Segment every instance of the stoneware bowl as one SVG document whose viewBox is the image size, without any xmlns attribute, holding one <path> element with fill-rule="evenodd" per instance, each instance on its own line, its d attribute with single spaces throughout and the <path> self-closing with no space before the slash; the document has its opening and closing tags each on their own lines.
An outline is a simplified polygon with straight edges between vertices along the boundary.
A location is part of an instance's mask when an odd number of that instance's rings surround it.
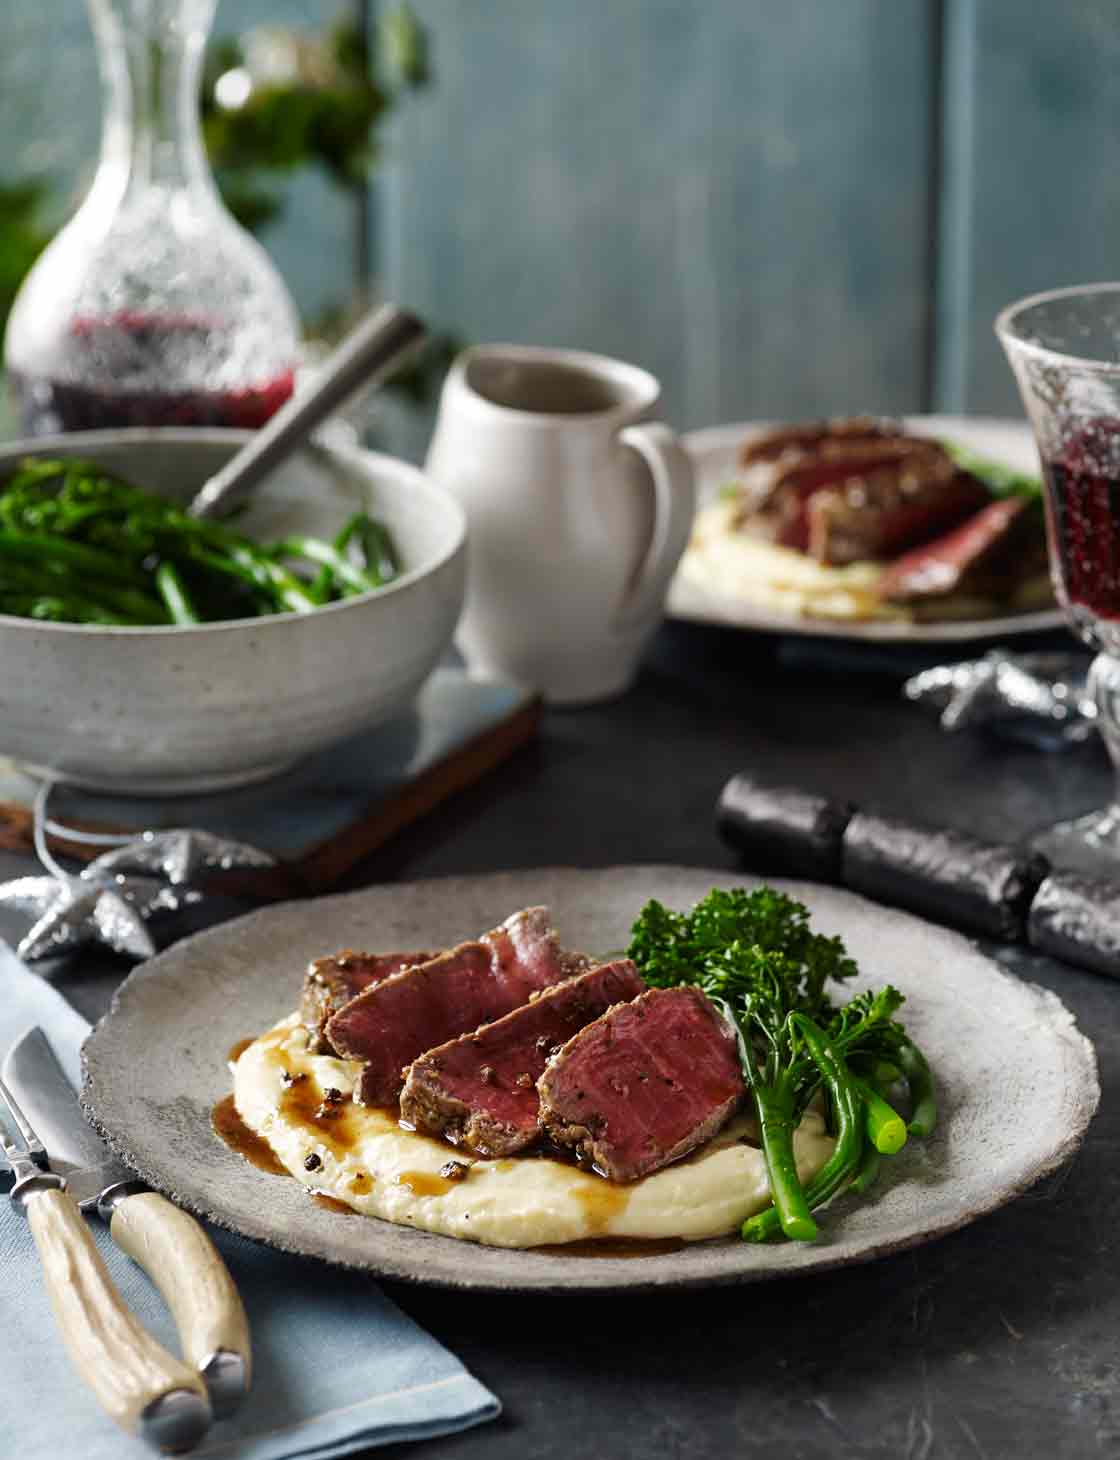
<svg viewBox="0 0 1120 1460">
<path fill-rule="evenodd" d="M 42 623 L 0 614 L 0 754 L 78 784 L 120 792 L 157 794 L 217 790 L 265 778 L 305 755 L 388 720 L 408 705 L 450 641 L 463 602 L 465 521 L 458 503 L 410 464 L 354 446 L 311 447 L 294 457 L 255 490 L 238 529 L 266 541 L 297 531 L 332 539 L 351 512 L 364 508 L 385 522 L 396 542 L 405 570 L 392 585 L 314 611 L 185 627 L 111 627 Z M 87 457 L 136 484 L 183 502 L 248 439 L 240 431 L 163 429 L 90 432 L 18 442 L 0 449 L 0 479 L 26 455 Z"/>
</svg>

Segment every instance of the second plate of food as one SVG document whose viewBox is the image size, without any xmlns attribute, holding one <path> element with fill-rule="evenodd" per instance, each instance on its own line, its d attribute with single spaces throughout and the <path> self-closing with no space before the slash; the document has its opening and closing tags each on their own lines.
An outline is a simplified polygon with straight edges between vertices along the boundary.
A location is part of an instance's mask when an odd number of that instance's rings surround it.
<svg viewBox="0 0 1120 1460">
<path fill-rule="evenodd" d="M 1093 1049 L 1055 995 L 1014 979 L 960 936 L 832 888 L 778 883 L 808 906 L 816 931 L 841 937 L 860 967 L 856 989 L 894 983 L 908 999 L 900 1016 L 933 1065 L 939 1088 L 940 1122 L 931 1140 L 910 1143 L 887 1161 L 880 1183 L 861 1201 L 844 1195 L 823 1212 L 816 1242 L 750 1245 L 733 1236 L 697 1242 L 536 1248 L 493 1246 L 411 1228 L 408 1215 L 449 1187 L 426 1171 L 364 1172 L 370 1182 L 392 1180 L 397 1221 L 360 1215 L 311 1197 L 306 1183 L 261 1169 L 216 1135 L 213 1120 L 232 1088 L 229 1056 L 297 1009 L 308 962 L 340 948 L 427 949 L 450 946 L 500 922 L 516 909 L 546 903 L 565 946 L 599 954 L 626 946 L 635 919 L 651 897 L 683 911 L 713 889 L 758 885 L 720 872 L 664 866 L 627 866 L 589 871 L 554 868 L 404 884 L 271 907 L 185 940 L 133 972 L 84 1046 L 86 1110 L 116 1150 L 154 1186 L 203 1217 L 280 1249 L 394 1278 L 470 1290 L 563 1292 L 690 1287 L 754 1281 L 863 1261 L 951 1232 L 1023 1192 L 1075 1152 L 1100 1098 Z M 614 1217 L 629 1201 L 627 1188 L 571 1167 L 572 1194 L 555 1188 L 560 1202 L 577 1195 L 587 1211 Z M 329 1146 L 340 1097 L 312 1074 L 296 1101 Z M 555 1166 L 530 1156 L 495 1165 Z M 516 1210 L 517 1188 L 503 1171 L 501 1184 Z"/>
<path fill-rule="evenodd" d="M 1053 605 L 1041 566 L 1044 551 L 1041 512 L 1035 508 L 1030 555 L 1019 541 L 1004 554 L 1012 563 L 1011 576 L 1028 557 L 1038 559 L 1020 583 L 1004 583 L 999 543 L 992 541 L 971 570 L 971 580 L 983 590 L 978 594 L 965 578 L 962 591 L 921 593 L 908 601 L 882 602 L 879 589 L 886 560 L 871 561 L 861 547 L 869 504 L 862 492 L 864 476 L 883 468 L 872 461 L 856 462 L 855 477 L 844 485 L 859 498 L 854 511 L 844 502 L 842 515 L 828 525 L 837 541 L 839 564 L 821 563 L 810 553 L 774 545 L 755 532 L 738 530 L 730 500 L 720 496 L 748 477 L 741 460 L 744 447 L 774 429 L 771 423 L 742 423 L 694 431 L 683 438 L 697 474 L 698 517 L 692 540 L 670 588 L 666 611 L 675 618 L 774 633 L 905 643 L 980 641 L 1051 630 L 1064 624 L 1062 613 Z M 952 443 L 983 460 L 1037 478 L 1039 461 L 1030 430 L 1024 423 L 999 419 L 920 415 L 904 421 L 906 435 Z M 955 517 L 951 525 L 918 532 L 917 548 L 962 533 Z M 948 561 L 960 563 L 962 553 L 976 557 L 976 536 L 969 542 L 948 542 Z M 912 565 L 929 585 L 930 559 Z M 812 471 L 816 464 L 810 451 L 797 466 Z M 886 491 L 895 489 L 889 475 L 896 463 L 886 463 Z M 766 489 L 757 470 L 750 490 Z M 913 559 L 908 540 L 896 556 Z M 933 578 L 945 576 L 944 563 L 934 563 Z M 792 480 L 783 491 L 797 495 L 801 489 Z M 818 542 L 817 556 L 828 556 L 827 548 Z M 990 597 L 992 580 L 997 581 L 997 596 Z"/>
</svg>

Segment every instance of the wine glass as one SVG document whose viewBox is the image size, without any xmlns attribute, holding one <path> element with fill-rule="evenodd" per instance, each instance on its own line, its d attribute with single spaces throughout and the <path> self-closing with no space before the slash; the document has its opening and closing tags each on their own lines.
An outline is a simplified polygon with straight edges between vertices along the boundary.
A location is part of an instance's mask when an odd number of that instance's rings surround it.
<svg viewBox="0 0 1120 1460">
<path fill-rule="evenodd" d="M 1120 775 L 1120 282 L 1064 288 L 1028 297 L 1008 306 L 998 316 L 994 327 L 1015 375 L 1039 450 L 1046 488 L 1045 501 L 1051 572 L 1057 597 L 1075 633 L 1098 653 L 1089 671 L 1089 683 L 1097 708 L 1097 724 L 1114 767 Z M 1115 876 L 1120 870 L 1120 793 L 1106 808 L 1052 828 L 1039 842 L 1064 864 Z"/>
</svg>

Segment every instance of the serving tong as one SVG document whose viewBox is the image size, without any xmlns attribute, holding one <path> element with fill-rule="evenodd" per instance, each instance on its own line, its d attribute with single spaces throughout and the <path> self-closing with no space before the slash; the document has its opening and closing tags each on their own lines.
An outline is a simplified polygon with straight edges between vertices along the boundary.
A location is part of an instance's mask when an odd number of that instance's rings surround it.
<svg viewBox="0 0 1120 1460">
<path fill-rule="evenodd" d="M 49 1154 L 7 1084 L 0 1078 L 0 1103 L 10 1118 L 7 1132 L 0 1121 L 0 1143 L 15 1178 L 8 1197 L 28 1222 L 40 1255 L 50 1303 L 70 1359 L 109 1416 L 125 1429 L 163 1453 L 181 1453 L 197 1444 L 218 1412 L 229 1412 L 230 1398 L 224 1361 L 209 1388 L 203 1373 L 216 1357 L 240 1356 L 243 1367 L 238 1398 L 248 1380 L 249 1341 L 245 1315 L 232 1281 L 207 1236 L 193 1219 L 136 1180 L 112 1181 L 80 1206 L 64 1177 L 51 1169 Z M 172 1310 L 186 1354 L 196 1367 L 170 1354 L 146 1331 L 124 1303 L 82 1217 L 82 1206 L 93 1206 L 109 1224 L 114 1241 L 146 1270 Z"/>
</svg>

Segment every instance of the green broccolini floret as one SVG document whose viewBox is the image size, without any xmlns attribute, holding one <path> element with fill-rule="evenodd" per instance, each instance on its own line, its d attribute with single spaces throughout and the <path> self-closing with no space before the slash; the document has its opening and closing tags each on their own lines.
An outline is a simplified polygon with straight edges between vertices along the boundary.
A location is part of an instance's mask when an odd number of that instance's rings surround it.
<svg viewBox="0 0 1120 1460">
<path fill-rule="evenodd" d="M 894 1154 L 906 1139 L 907 1127 L 875 1084 L 877 1073 L 886 1068 L 908 1081 L 913 1107 L 909 1133 L 928 1136 L 936 1119 L 932 1079 L 926 1062 L 894 1017 L 904 998 L 894 987 L 860 993 L 837 1008 L 825 987 L 852 979 L 858 971 L 840 939 L 813 932 L 805 905 L 765 885 L 757 889 L 713 890 L 688 913 L 676 913 L 654 900 L 646 905 L 632 928 L 628 953 L 651 986 L 696 985 L 714 1001 L 736 1031 L 745 1080 L 755 1102 L 774 1207 L 743 1224 L 743 1238 L 758 1241 L 780 1234 L 809 1241 L 818 1231 L 811 1213 L 854 1179 L 865 1190 L 876 1162 L 869 1153 Z M 804 1190 L 797 1173 L 792 1137 L 809 1103 L 821 1091 L 826 1096 L 836 1143 L 832 1156 Z"/>
</svg>

